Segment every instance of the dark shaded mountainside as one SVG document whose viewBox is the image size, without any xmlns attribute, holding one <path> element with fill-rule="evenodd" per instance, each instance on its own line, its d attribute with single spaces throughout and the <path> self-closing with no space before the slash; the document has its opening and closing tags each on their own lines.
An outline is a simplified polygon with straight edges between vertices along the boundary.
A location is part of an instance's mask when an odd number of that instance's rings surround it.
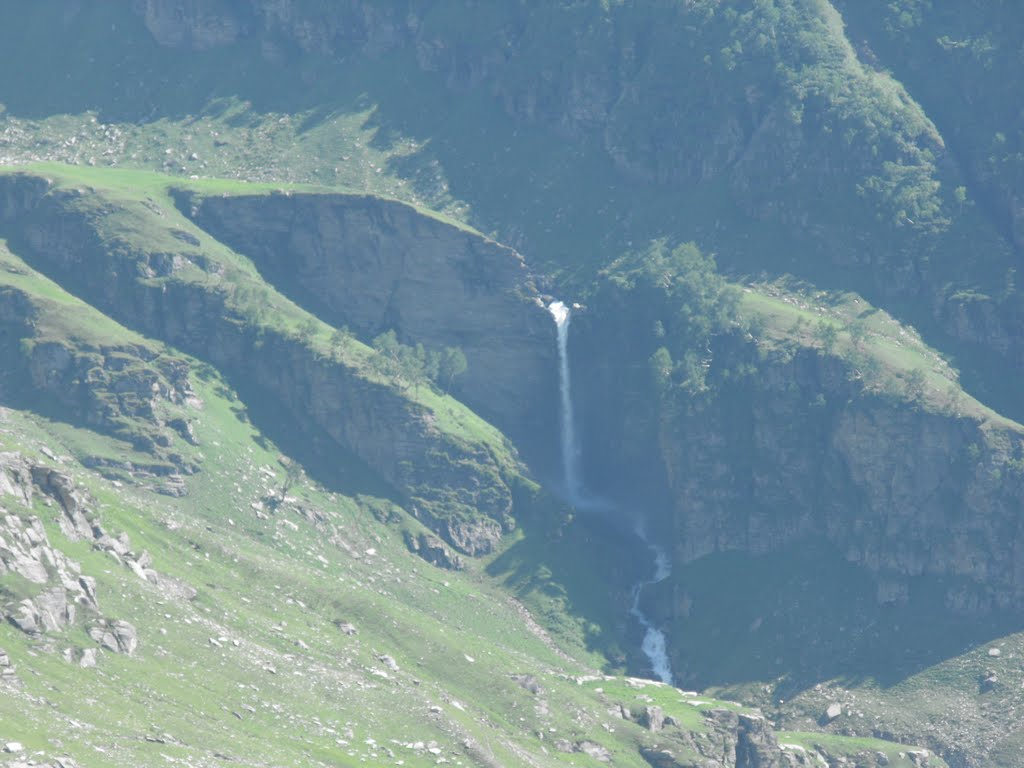
<svg viewBox="0 0 1024 768">
<path fill-rule="evenodd" d="M 57 499 L 37 440 L 49 428 L 90 483 L 130 490 L 123 519 L 196 518 L 191 544 L 288 572 L 288 556 L 344 557 L 360 588 L 415 570 L 416 586 L 392 586 L 392 606 L 364 605 L 371 712 L 330 728 L 401 730 L 373 679 L 390 680 L 397 641 L 448 706 L 441 729 L 471 764 L 543 764 L 603 759 L 624 765 L 938 764 L 938 757 L 890 743 L 921 743 L 955 766 L 1020 765 L 1024 586 L 1024 430 L 1016 385 L 1024 359 L 1024 314 L 1015 276 L 1020 253 L 1020 79 L 988 75 L 1022 66 L 1014 4 L 830 3 L 824 0 L 678 3 L 244 2 L 151 0 L 90 6 L 43 1 L 0 24 L 0 50 L 23 65 L 0 72 L 0 159 L 17 171 L 0 176 L 2 402 L 11 416 L 8 495 Z M 51 556 L 64 593 L 2 582 L 11 627 L 89 669 L 96 650 L 74 632 L 121 654 L 135 631 L 130 600 L 108 617 L 58 554 Z M 644 610 L 666 629 L 677 679 L 759 706 L 768 717 L 645 687 L 638 710 L 584 668 L 645 670 L 636 627 L 625 622 L 642 565 L 628 531 L 641 519 L 672 555 L 673 576 L 642 593 Z M 575 300 L 569 350 L 587 486 L 619 507 L 619 521 L 571 512 L 542 487 L 559 488 L 556 333 L 545 307 L 554 296 Z M 441 639 L 448 602 L 422 585 L 444 578 L 465 599 L 523 600 L 458 628 L 467 660 L 500 646 L 513 690 L 478 678 L 443 687 L 452 659 L 412 660 Z M 163 577 L 149 555 L 73 517 L 52 521 L 119 560 L 145 583 L 192 604 L 215 592 L 185 572 Z M 401 354 L 458 346 L 467 357 L 465 374 L 432 384 L 385 366 L 379 338 L 392 330 Z M 567 649 L 581 667 L 562 674 L 555 654 L 544 686 L 520 669 L 532 653 L 497 628 L 524 611 L 546 651 Z M 315 630 L 344 609 L 300 578 L 291 601 L 316 592 Z M 379 732 L 363 755 L 342 734 L 336 760 L 374 759 Z M 410 731 L 408 764 L 438 756 Z M 243 513 L 254 527 L 243 539 L 220 540 Z M 318 544 L 292 545 L 286 513 Z M 499 721 L 500 746 L 479 744 L 490 717 Z M 348 542 L 334 507 L 359 529 L 360 546 Z M 34 44 L 44 34 L 59 52 L 43 61 Z M 416 555 L 453 573 L 424 576 Z M 22 579 L 48 584 L 23 556 Z M 30 521 L 18 542 L 41 538 Z M 554 714 L 540 689 L 568 708 Z M 380 609 L 400 630 L 369 618 Z M 418 602 L 431 619 L 404 615 Z"/>
</svg>

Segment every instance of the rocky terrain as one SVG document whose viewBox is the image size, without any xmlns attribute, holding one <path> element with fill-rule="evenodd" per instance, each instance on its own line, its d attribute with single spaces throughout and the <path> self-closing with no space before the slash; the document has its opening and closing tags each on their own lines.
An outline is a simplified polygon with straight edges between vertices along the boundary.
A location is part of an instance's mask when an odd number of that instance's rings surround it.
<svg viewBox="0 0 1024 768">
<path fill-rule="evenodd" d="M 1024 415 L 1016 389 L 1022 354 L 1019 82 L 1019 34 L 1013 3 L 809 0 L 498 4 L 429 0 L 121 0 L 95 5 L 46 1 L 0 12 L 0 653 L 0 762 L 15 765 L 379 765 L 854 766 L 1016 768 L 1024 751 L 1024 635 L 1019 513 L 1024 502 Z M 568 386 L 563 400 L 551 300 L 569 306 Z M 648 630 L 661 631 L 676 687 L 649 682 Z M 580 489 L 562 464 L 563 403 L 575 418 Z M 440 352 L 464 352 L 465 371 L 440 374 Z"/>
<path fill-rule="evenodd" d="M 254 387 L 264 397 L 271 398 L 312 436 L 320 435 L 356 456 L 413 499 L 426 519 L 460 549 L 473 554 L 491 551 L 503 528 L 512 525 L 511 474 L 515 472 L 515 458 L 493 455 L 489 448 L 456 439 L 436 425 L 430 411 L 395 392 L 392 386 L 365 377 L 350 364 L 318 354 L 307 339 L 294 337 L 276 327 L 256 328 L 240 324 L 233 315 L 224 286 L 197 281 L 193 272 L 200 263 L 204 274 L 222 275 L 226 269 L 187 247 L 198 240 L 192 235 L 180 241 L 172 230 L 168 241 L 185 245 L 182 254 L 124 241 L 113 247 L 101 244 L 105 222 L 119 214 L 135 218 L 141 229 L 154 219 L 166 237 L 165 214 L 143 206 L 118 210 L 96 193 L 57 189 L 9 214 L 10 236 L 24 246 L 29 261 L 48 274 L 75 274 L 75 293 L 107 311 L 120 322 L 203 357 L 237 377 L 241 386 Z M 15 175 L 3 181 L 16 187 L 32 184 Z M 49 225 L 52 215 L 60 219 L 60 229 Z M 59 375 L 59 367 L 49 365 L 48 375 Z M 124 276 L 112 283 L 108 275 Z"/>
<path fill-rule="evenodd" d="M 548 314 L 522 256 L 505 247 L 399 204 L 376 198 L 295 194 L 247 197 L 182 197 L 178 204 L 202 228 L 252 260 L 265 276 L 285 293 L 307 299 L 332 326 L 348 326 L 366 339 L 393 328 L 403 342 L 439 349 L 455 342 L 466 354 L 469 370 L 455 384 L 457 394 L 521 445 L 540 452 L 551 440 L 537 441 L 557 415 L 544 405 L 555 403 L 554 331 Z"/>
</svg>

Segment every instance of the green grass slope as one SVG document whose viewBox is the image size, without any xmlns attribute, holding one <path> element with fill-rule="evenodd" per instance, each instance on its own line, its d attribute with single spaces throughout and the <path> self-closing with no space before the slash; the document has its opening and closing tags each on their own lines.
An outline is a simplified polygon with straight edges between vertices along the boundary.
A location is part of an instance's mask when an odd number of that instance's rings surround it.
<svg viewBox="0 0 1024 768">
<path fill-rule="evenodd" d="M 50 545 L 80 565 L 82 574 L 94 579 L 99 616 L 132 623 L 139 645 L 131 655 L 102 651 L 95 666 L 80 665 L 96 616 L 84 607 L 66 629 L 26 635 L 11 620 L 0 625 L 0 643 L 15 671 L 0 681 L 0 742 L 19 742 L 37 762 L 70 755 L 81 766 L 181 764 L 212 765 L 231 760 L 253 765 L 588 765 L 600 760 L 637 768 L 667 754 L 684 766 L 721 751 L 736 738 L 726 714 L 742 707 L 664 686 L 601 674 L 623 666 L 621 615 L 597 596 L 586 569 L 611 586 L 632 579 L 586 562 L 574 536 L 582 527 L 523 479 L 516 497 L 536 513 L 490 559 L 465 561 L 465 571 L 443 571 L 413 554 L 407 543 L 426 529 L 378 477 L 332 490 L 306 474 L 254 425 L 260 419 L 216 368 L 116 321 L 32 267 L 17 254 L 32 240 L 18 237 L 0 252 L 0 318 L 9 361 L 0 388 L 0 453 L 18 452 L 32 464 L 68 474 L 95 522 L 111 537 L 128 536 L 132 557 L 115 556 L 99 539 L 75 539 L 63 531 L 61 505 L 37 487 L 31 507 L 9 495 L 0 499 L 8 515 L 41 519 Z M 72 191 L 69 221 L 85 212 L 106 249 L 88 251 L 96 260 L 122 253 L 187 254 L 187 262 L 169 276 L 142 275 L 157 284 L 192 283 L 211 293 L 251 282 L 274 312 L 265 314 L 266 333 L 288 334 L 310 317 L 259 282 L 250 264 L 196 230 L 168 203 L 166 180 L 146 175 L 46 168 L 56 194 Z M 519 466 L 500 434 L 453 400 L 424 390 L 406 393 L 424 408 L 448 409 L 438 426 L 460 443 L 486 442 L 510 469 Z M 53 357 L 33 357 L 54 344 L 89 367 L 55 380 Z M 0 574 L 0 594 L 7 611 L 33 591 L 14 573 Z M 91 423 L 78 403 L 62 401 L 64 386 L 82 386 L 105 418 Z M 343 350 L 323 349 L 360 371 L 371 351 L 353 339 Z M 661 731 L 646 728 L 652 706 L 672 719 Z M 315 347 L 331 338 L 328 329 L 315 328 L 300 343 Z M 128 397 L 136 380 L 148 384 L 153 399 Z M 104 298 L 86 284 L 67 282 L 82 296 Z M 142 579 L 133 565 L 145 559 L 153 575 Z M 97 367 L 110 379 L 89 377 Z"/>
<path fill-rule="evenodd" d="M 374 365 L 377 353 L 350 334 L 341 334 L 263 282 L 252 263 L 198 229 L 171 203 L 168 180 L 152 175 L 118 171 L 113 173 L 48 168 L 48 192 L 21 215 L 9 218 L 6 226 L 18 251 L 34 265 L 132 327 L 178 345 L 229 371 L 237 386 L 266 405 L 259 411 L 280 435 L 290 431 L 285 413 L 311 433 L 333 443 L 347 459 L 331 473 L 361 483 L 367 464 L 402 493 L 417 500 L 425 518 L 442 527 L 453 542 L 473 549 L 477 535 L 493 540 L 500 527 L 512 526 L 511 487 L 520 481 L 523 469 L 509 442 L 498 431 L 434 385 L 413 386 Z M 7 177 L 14 188 L 42 177 L 16 174 Z M 305 459 L 315 460 L 313 445 L 307 442 Z M 219 184 L 221 194 L 233 187 Z"/>
</svg>

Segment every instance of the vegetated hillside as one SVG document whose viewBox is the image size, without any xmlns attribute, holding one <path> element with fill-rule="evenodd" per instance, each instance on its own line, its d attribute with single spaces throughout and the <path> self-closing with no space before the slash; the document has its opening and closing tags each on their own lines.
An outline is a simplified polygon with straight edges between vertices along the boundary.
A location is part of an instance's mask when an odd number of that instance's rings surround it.
<svg viewBox="0 0 1024 768">
<path fill-rule="evenodd" d="M 1020 44 L 1024 20 L 1011 2 L 945 4 L 910 1 L 891 3 L 839 3 L 849 25 L 849 33 L 865 57 L 906 83 L 943 133 L 974 194 L 968 194 L 967 185 L 956 193 L 965 206 L 978 205 L 1019 252 L 1024 245 L 1024 209 L 1021 204 L 1021 190 L 1024 185 L 1024 158 L 1020 108 L 1023 84 L 1014 74 L 1024 62 Z"/>
<path fill-rule="evenodd" d="M 985 166 L 987 120 L 940 100 L 946 58 L 931 66 L 934 38 L 944 51 L 988 50 L 986 61 L 1012 62 L 1013 4 L 993 3 L 971 19 L 971 44 L 952 34 L 968 12 L 909 2 L 857 6 L 813 0 L 665 3 L 249 2 L 155 0 L 73 5 L 49 0 L 0 10 L 2 163 L 48 160 L 270 182 L 266 187 L 184 179 L 175 188 L 149 175 L 48 166 L 2 181 L 0 216 L 18 280 L 49 278 L 140 337 L 74 342 L 75 325 L 43 324 L 24 292 L 5 293 L 5 350 L 20 362 L 4 372 L 10 406 L 88 430 L 73 455 L 109 477 L 175 493 L 208 477 L 189 445 L 192 367 L 236 389 L 261 433 L 356 506 L 373 531 L 443 565 L 469 569 L 471 582 L 516 593 L 565 648 L 613 671 L 645 669 L 638 628 L 626 619 L 644 554 L 627 529 L 641 517 L 674 554 L 674 576 L 640 595 L 647 614 L 666 627 L 677 677 L 762 705 L 797 747 L 922 761 L 866 740 L 876 736 L 925 743 L 957 765 L 1019 765 L 1019 619 L 1020 410 L 1014 387 L 1021 360 L 1020 294 L 1014 276 L 1012 112 L 1000 84 L 960 68 L 965 103 L 989 102 L 1007 155 Z M 549 293 L 586 302 L 574 315 L 570 348 L 588 484 L 619 503 L 627 524 L 568 514 L 532 482 L 555 480 L 554 331 L 542 310 Z M 676 763 L 710 753 L 749 765 L 778 757 L 756 721 L 716 715 L 733 739 L 682 736 L 692 722 L 680 714 Z M 503 753 L 493 761 L 588 760 L 605 741 L 575 732 L 560 745 L 520 727 L 500 702 Z M 464 348 L 469 370 L 452 378 L 428 371 L 449 344 Z M 131 644 L 112 613 L 94 643 Z M 395 574 L 418 561 L 396 546 Z M 467 224 L 519 249 L 526 259 L 467 228 Z M 614 764 L 640 758 L 633 738 Z M 332 189 L 282 188 L 284 182 L 316 182 Z M 657 744 L 643 760 L 670 766 Z M 38 621 L 63 608 L 45 600 Z M 281 506 L 279 491 L 257 513 Z"/>
<path fill-rule="evenodd" d="M 825 0 L 668 4 L 651 2 L 470 5 L 455 2 L 183 4 L 156 0 L 65 10 L 48 1 L 18 12 L 3 50 L 14 60 L 32 63 L 4 82 L 9 157 L 48 157 L 82 162 L 136 164 L 190 174 L 347 184 L 441 207 L 529 253 L 534 264 L 584 281 L 628 245 L 664 235 L 697 240 L 706 250 L 718 250 L 723 268 L 743 273 L 794 273 L 827 288 L 856 290 L 900 318 L 919 325 L 933 343 L 963 357 L 971 388 L 1011 409 L 1015 402 L 1002 385 L 1001 366 L 1020 367 L 1020 297 L 1012 278 L 1013 246 L 963 160 L 967 149 L 988 156 L 988 143 L 957 133 L 952 146 L 930 113 L 928 94 L 944 87 L 941 69 L 920 68 L 927 87 L 901 80 L 846 33 L 843 17 Z M 24 29 L 39 29 L 58 41 L 59 58 L 37 59 Z M 906 33 L 926 42 L 944 34 L 930 11 Z M 1012 30 L 1011 6 L 1000 3 L 986 10 L 984 23 Z"/>
<path fill-rule="evenodd" d="M 625 765 L 685 765 L 721 755 L 728 765 L 755 766 L 850 756 L 908 766 L 911 749 L 890 741 L 807 734 L 804 720 L 779 737 L 756 711 L 658 685 L 603 676 L 591 666 L 612 666 L 610 648 L 629 639 L 616 629 L 626 606 L 594 599 L 625 588 L 636 576 L 615 563 L 626 554 L 621 536 L 576 520 L 532 483 L 500 434 L 450 398 L 369 362 L 387 352 L 363 347 L 351 333 L 327 333 L 257 276 L 253 266 L 178 213 L 166 181 L 144 174 L 50 168 L 0 177 L 4 217 L 0 301 L 5 359 L 1 476 L 6 531 L 3 558 L 4 737 L 43 759 L 71 757 L 80 764 L 149 764 L 166 753 L 197 765 L 228 758 L 263 764 L 434 763 L 439 758 L 476 765 L 573 763 L 584 757 Z M 734 301 L 693 320 L 708 337 L 728 324 Z M 252 424 L 294 445 L 320 483 L 314 482 Z M 600 569 L 574 553 L 590 538 L 608 550 Z M 322 387 L 341 392 L 342 411 L 318 409 Z M 519 593 L 558 634 L 550 637 L 511 596 Z M 500 550 L 487 571 L 452 548 L 474 555 Z M 65 291 L 60 282 L 118 317 L 125 326 Z M 274 390 L 284 373 L 266 374 L 279 362 L 288 367 L 287 390 Z M 711 302 L 724 285 L 705 270 Z M 495 523 L 514 533 L 506 543 L 490 533 Z M 300 412 L 286 401 L 296 391 L 308 400 Z M 434 415 L 423 430 L 415 419 L 428 407 Z M 202 359 L 178 351 L 162 339 L 189 347 Z M 490 506 L 510 486 L 509 506 Z M 380 438 L 399 426 L 413 437 Z M 312 440 L 325 461 L 300 446 Z M 200 321 L 208 343 L 188 329 Z M 151 291 L 168 298 L 154 311 Z M 224 301 L 215 317 L 201 308 Z M 342 210 L 344 196 L 322 198 Z M 61 736 L 73 721 L 81 736 Z M 238 205 L 257 203 L 247 189 Z M 429 488 L 414 480 L 429 470 Z M 325 419 L 347 419 L 338 430 Z M 460 265 L 458 250 L 445 263 Z"/>
<path fill-rule="evenodd" d="M 255 765 L 573 765 L 596 761 L 626 766 L 695 764 L 711 758 L 746 766 L 778 764 L 785 754 L 766 719 L 755 711 L 651 682 L 601 675 L 604 658 L 583 648 L 581 618 L 567 599 L 557 645 L 503 585 L 450 546 L 481 554 L 455 532 L 486 523 L 491 482 L 515 487 L 509 512 L 522 518 L 514 542 L 493 565 L 499 574 L 524 553 L 539 567 L 559 567 L 546 543 L 580 532 L 561 506 L 530 481 L 499 433 L 426 381 L 411 387 L 397 374 L 366 364 L 375 354 L 349 334 L 334 335 L 295 322 L 309 316 L 257 277 L 253 267 L 175 211 L 165 181 L 146 175 L 50 170 L 2 177 L 5 244 L 0 251 L 0 328 L 5 364 L 0 390 L 0 537 L 0 686 L 0 736 L 13 760 L 48 765 L 214 765 L 226 760 Z M 821 747 L 821 753 L 838 756 L 876 750 L 905 766 L 907 746 L 839 739 Z M 344 393 L 343 430 L 317 422 L 321 388 Z M 300 451 L 317 482 L 254 425 L 299 445 L 312 440 L 323 457 Z M 376 450 L 349 457 L 392 428 L 407 436 L 382 440 L 411 470 Z M 65 286 L 118 314 L 125 326 L 65 290 Z M 198 345 L 187 329 L 202 319 L 209 344 Z M 306 391 L 305 420 L 284 399 Z M 409 478 L 430 470 L 431 488 L 414 489 Z M 154 288 L 168 298 L 157 313 L 146 298 Z M 256 292 L 269 311 L 253 311 L 242 299 Z M 251 334 L 259 338 L 240 355 L 230 351 Z M 177 350 L 156 336 L 193 348 L 202 359 Z M 203 305 L 226 301 L 216 318 L 202 312 Z M 418 492 L 448 494 L 439 508 Z M 275 399 L 273 387 L 286 374 L 289 390 Z M 305 355 L 330 337 L 312 363 Z M 289 371 L 266 374 L 277 361 Z"/>
<path fill-rule="evenodd" d="M 213 369 L 125 330 L 43 278 L 38 268 L 130 326 L 202 356 L 253 402 L 253 421 L 293 446 L 316 476 L 346 494 L 387 494 L 388 500 L 356 496 L 353 502 L 391 531 L 395 557 L 419 556 L 438 567 L 479 569 L 455 550 L 474 556 L 500 551 L 488 570 L 542 616 L 565 648 L 605 653 L 604 664 L 639 663 L 630 630 L 608 630 L 623 621 L 636 572 L 615 563 L 632 557 L 619 534 L 598 567 L 570 551 L 609 534 L 585 521 L 575 523 L 526 476 L 503 436 L 425 381 L 414 385 L 407 370 L 374 366 L 387 348 L 368 349 L 349 332 L 329 332 L 261 279 L 250 262 L 211 238 L 172 205 L 175 198 L 200 221 L 203 199 L 182 189 L 173 194 L 159 176 L 48 168 L 2 177 L 9 288 L 4 292 L 10 366 L 4 396 L 9 405 L 77 426 L 69 456 L 122 487 L 179 500 L 183 512 L 194 507 L 197 488 L 210 481 L 224 494 L 223 479 L 239 474 L 226 509 L 262 520 L 274 520 L 297 504 L 291 489 L 304 475 L 283 457 L 259 470 L 211 466 L 200 431 L 198 378 L 211 386 L 219 379 Z M 643 369 L 662 390 L 649 398 L 656 424 L 677 412 L 670 400 L 702 393 L 726 409 L 734 408 L 716 373 L 700 381 L 706 366 L 690 354 L 735 333 L 738 294 L 692 246 L 667 253 L 659 246 L 615 264 L 607 277 L 612 293 L 638 291 L 645 311 L 608 311 L 599 292 L 589 310 L 595 319 L 622 316 L 649 327 L 666 318 L 660 338 L 682 361 L 658 379 L 651 368 Z M 114 652 L 140 642 L 132 616 L 92 617 L 99 609 L 86 581 L 80 599 L 62 574 L 58 586 L 41 593 L 12 580 L 7 611 L 13 626 L 35 638 L 82 625 L 93 641 Z M 751 742 L 768 759 L 780 751 L 764 720 L 709 716 L 713 735 L 693 741 L 691 721 L 676 720 L 667 748 L 676 757 L 725 751 L 735 765 L 744 765 L 742 743 Z M 138 577 L 186 596 L 204 591 L 192 578 L 164 584 L 152 558 L 94 523 L 92 505 L 65 513 L 67 533 L 113 553 Z M 36 491 L 71 494 L 71 478 L 54 476 L 21 455 L 11 456 L 10 486 L 24 502 Z M 400 233 L 387 219 L 361 219 L 360 237 L 349 221 L 348 237 L 383 244 Z M 396 285 L 423 274 L 415 262 L 431 254 L 429 241 L 394 272 L 379 271 Z M 51 648 L 90 670 L 97 659 L 88 642 L 68 646 L 53 638 Z M 240 207 L 303 204 L 301 189 L 284 195 L 238 196 Z M 604 755 L 609 746 L 584 736 L 558 741 L 561 753 Z M 330 533 L 330 506 L 313 511 L 297 506 L 321 537 Z M 391 203 L 313 195 L 337 211 Z M 601 334 L 612 355 L 643 353 L 638 331 L 630 344 Z M 820 747 L 823 754 L 868 753 L 863 742 L 840 740 Z M 657 461 L 669 472 L 685 462 L 671 452 L 671 421 Z M 739 548 L 776 552 L 791 539 L 768 537 L 740 543 Z M 539 310 L 520 284 L 510 283 L 506 300 L 520 302 L 525 313 Z M 9 569 L 15 573 L 38 572 L 16 551 Z M 428 218 L 421 225 L 450 227 L 445 237 L 468 238 L 472 234 Z M 380 245 L 340 248 L 339 252 L 387 254 Z M 619 713 L 649 728 L 660 715 Z M 501 382 L 510 372 L 499 368 L 481 375 L 484 381 Z M 993 581 L 988 587 L 1002 600 L 1015 589 Z M 232 636 L 219 626 L 211 644 L 221 648 Z M 434 269 L 434 280 L 457 286 L 444 269 Z M 349 728 L 373 722 L 392 724 L 355 714 Z M 450 309 L 443 305 L 426 312 L 434 323 Z M 929 381 L 915 394 L 928 409 Z M 248 487 L 254 476 L 263 488 L 254 500 Z M 398 609 L 413 597 L 388 593 Z M 460 265 L 459 251 L 451 251 L 442 263 Z M 767 344 L 778 323 L 758 330 Z M 656 513 L 648 519 L 658 527 L 673 523 Z M 216 558 L 222 566 L 235 557 L 223 548 Z M 474 321 L 469 328 L 486 340 L 486 327 Z M 940 568 L 958 568 L 957 562 L 935 558 Z M 912 741 L 916 730 L 910 724 L 899 732 Z M 734 548 L 721 539 L 706 551 Z M 794 716 L 795 730 L 815 726 Z M 678 541 L 698 546 L 690 530 Z M 475 295 L 487 285 L 470 279 Z M 244 191 L 220 185 L 221 195 Z M 633 744 L 626 755 L 649 748 Z M 274 447 L 257 436 L 265 453 Z M 669 484 L 670 497 L 684 493 Z"/>
</svg>

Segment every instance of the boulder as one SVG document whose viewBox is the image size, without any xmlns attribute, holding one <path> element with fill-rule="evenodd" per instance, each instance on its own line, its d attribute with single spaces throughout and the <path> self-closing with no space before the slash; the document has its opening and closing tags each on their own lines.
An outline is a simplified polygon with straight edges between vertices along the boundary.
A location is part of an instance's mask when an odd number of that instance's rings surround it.
<svg viewBox="0 0 1024 768">
<path fill-rule="evenodd" d="M 647 706 L 644 710 L 641 719 L 641 724 L 652 732 L 657 732 L 662 730 L 664 726 L 664 714 L 662 708 L 655 706 Z"/>
<path fill-rule="evenodd" d="M 41 631 L 41 618 L 35 605 L 31 599 L 25 599 L 19 603 L 15 613 L 9 615 L 9 619 L 18 629 L 27 634 L 39 634 Z"/>
<path fill-rule="evenodd" d="M 92 538 L 92 528 L 87 518 L 88 497 L 82 492 L 77 490 L 71 477 L 50 467 L 35 464 L 31 469 L 32 481 L 41 492 L 57 501 L 62 509 L 63 514 L 59 521 L 62 532 L 71 539 L 76 540 Z"/>
<path fill-rule="evenodd" d="M 989 692 L 995 689 L 998 684 L 998 678 L 996 673 L 991 670 L 987 670 L 981 677 L 979 685 L 980 692 L 985 693 Z"/>
<path fill-rule="evenodd" d="M 75 607 L 73 602 L 69 602 L 67 592 L 62 586 L 57 586 L 40 593 L 35 600 L 39 616 L 44 631 L 56 632 L 61 630 L 69 624 L 74 622 L 75 616 Z"/>
<path fill-rule="evenodd" d="M 407 532 L 406 537 L 406 545 L 409 550 L 431 564 L 449 570 L 463 570 L 465 566 L 463 558 L 449 548 L 442 539 L 435 535 L 427 533 L 420 533 L 417 537 Z"/>
<path fill-rule="evenodd" d="M 107 620 L 101 620 L 89 629 L 88 634 L 92 639 L 111 652 L 132 655 L 138 646 L 138 639 L 136 630 L 129 622 L 121 620 L 111 622 Z"/>
<path fill-rule="evenodd" d="M 578 751 L 600 762 L 610 762 L 611 755 L 608 749 L 594 742 L 588 741 L 579 742 Z"/>
<path fill-rule="evenodd" d="M 1 452 L 0 457 L 0 497 L 12 496 L 27 507 L 31 504 L 33 487 L 30 466 L 20 453 L 12 452 Z"/>
</svg>

